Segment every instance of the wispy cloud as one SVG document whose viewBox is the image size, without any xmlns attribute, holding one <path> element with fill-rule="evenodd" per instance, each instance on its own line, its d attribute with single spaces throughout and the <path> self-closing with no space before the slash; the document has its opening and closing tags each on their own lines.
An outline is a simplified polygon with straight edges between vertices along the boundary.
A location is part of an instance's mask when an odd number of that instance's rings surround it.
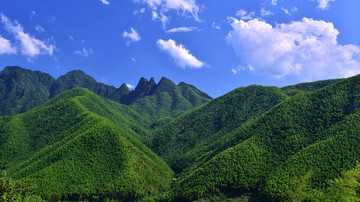
<svg viewBox="0 0 360 202">
<path fill-rule="evenodd" d="M 231 25 L 233 29 L 227 36 L 227 41 L 234 49 L 238 55 L 246 65 L 251 66 L 255 74 L 271 76 L 271 77 L 280 78 L 290 75 L 296 76 L 302 81 L 325 79 L 330 78 L 349 77 L 360 73 L 360 47 L 352 44 L 344 45 L 339 45 L 337 41 L 337 37 L 339 33 L 332 23 L 306 18 L 301 20 L 288 23 L 278 24 L 274 27 L 266 22 L 255 19 L 247 21 L 234 19 Z"/>
<path fill-rule="evenodd" d="M 189 52 L 182 44 L 177 45 L 175 41 L 171 39 L 167 41 L 161 40 L 163 39 L 158 39 L 157 41 L 157 45 L 158 45 L 160 49 L 168 53 L 179 67 L 184 68 L 188 67 L 193 68 L 200 68 L 204 66 L 204 62 L 199 61 L 198 59 L 191 54 Z"/>
<path fill-rule="evenodd" d="M 53 51 L 55 50 L 55 45 L 51 44 L 47 44 L 44 42 L 34 37 L 30 36 L 30 34 L 24 32 L 23 28 L 16 20 L 12 21 L 7 17 L 3 14 L 0 14 L 1 18 L 3 24 L 5 29 L 10 33 L 15 35 L 15 39 L 19 41 L 20 43 L 20 49 L 22 54 L 27 56 L 32 57 L 42 54 L 47 55 L 53 55 Z"/>
<path fill-rule="evenodd" d="M 178 28 L 173 28 L 166 31 L 168 33 L 183 32 L 187 32 L 196 31 L 199 29 L 196 27 L 176 27 Z"/>
<path fill-rule="evenodd" d="M 135 86 L 134 86 L 130 84 L 126 84 L 126 86 L 130 89 L 135 89 Z"/>
<path fill-rule="evenodd" d="M 45 30 L 42 26 L 38 25 L 36 27 L 35 25 L 35 30 L 38 32 L 45 32 Z"/>
<path fill-rule="evenodd" d="M 260 15 L 263 17 L 270 16 L 274 14 L 275 13 L 273 13 L 270 11 L 266 10 L 263 8 L 261 8 L 260 11 Z"/>
<path fill-rule="evenodd" d="M 110 5 L 110 2 L 106 0 L 100 0 L 101 2 L 102 3 L 106 5 Z"/>
<path fill-rule="evenodd" d="M 135 15 L 143 14 L 144 13 L 146 9 L 144 8 L 140 8 L 142 9 L 136 10 L 132 13 Z"/>
<path fill-rule="evenodd" d="M 198 15 L 200 9 L 196 2 L 196 0 L 133 0 L 134 2 L 139 3 L 147 4 L 152 11 L 152 19 L 155 20 L 159 20 L 162 22 L 164 29 L 166 25 L 166 24 L 169 20 L 166 13 L 172 10 L 175 10 L 180 16 L 188 15 L 192 16 L 196 21 L 200 21 Z"/>
<path fill-rule="evenodd" d="M 5 54 L 16 54 L 16 48 L 12 46 L 10 41 L 0 36 L 0 55 Z"/>
<path fill-rule="evenodd" d="M 90 56 L 89 55 L 94 53 L 94 52 L 91 48 L 89 49 L 84 48 L 81 50 L 74 51 L 74 54 L 79 55 L 86 57 Z"/>
<path fill-rule="evenodd" d="M 328 8 L 329 7 L 328 3 L 331 2 L 335 2 L 335 0 L 311 0 L 314 1 L 318 2 L 319 5 L 317 6 L 321 9 L 324 10 Z"/>
<path fill-rule="evenodd" d="M 236 14 L 237 17 L 240 17 L 240 19 L 245 20 L 249 20 L 254 18 L 255 14 L 255 13 L 256 12 L 252 11 L 248 13 L 246 10 L 241 9 L 237 11 Z"/>
<path fill-rule="evenodd" d="M 141 40 L 141 38 L 137 31 L 132 28 L 130 28 L 131 30 L 131 32 L 124 31 L 123 33 L 123 37 L 127 39 L 128 39 L 128 42 L 126 43 L 130 44 L 132 42 L 137 42 Z"/>
</svg>

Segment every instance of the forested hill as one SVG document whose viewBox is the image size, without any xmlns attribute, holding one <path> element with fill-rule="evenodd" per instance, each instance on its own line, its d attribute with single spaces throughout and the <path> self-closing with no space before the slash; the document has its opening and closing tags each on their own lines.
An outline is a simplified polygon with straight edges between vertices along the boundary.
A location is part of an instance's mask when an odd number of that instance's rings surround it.
<svg viewBox="0 0 360 202">
<path fill-rule="evenodd" d="M 148 126 L 156 128 L 167 123 L 184 112 L 201 105 L 211 100 L 211 97 L 197 89 L 194 86 L 181 82 L 178 86 L 164 76 L 157 85 L 153 77 L 149 82 L 145 78 L 141 78 L 136 88 L 131 92 L 125 83 L 118 88 L 97 82 L 95 79 L 80 70 L 75 70 L 68 73 L 55 79 L 48 74 L 37 71 L 32 71 L 14 66 L 9 66 L 0 72 L 0 115 L 12 115 L 25 112 L 46 102 L 60 93 L 75 87 L 84 87 L 101 96 L 123 104 L 131 106 L 134 110 L 150 119 Z"/>
<path fill-rule="evenodd" d="M 259 193 L 268 200 L 279 201 L 355 201 L 359 200 L 359 186 L 360 176 L 358 167 L 351 171 L 360 160 L 360 141 L 359 137 L 360 131 L 360 76 L 342 80 L 313 92 L 303 93 L 286 99 L 269 110 L 262 115 L 221 137 L 217 144 L 212 146 L 217 152 L 213 154 L 205 152 L 203 156 L 192 157 L 199 160 L 212 154 L 212 158 L 190 172 L 183 173 L 177 183 L 177 187 L 173 193 L 178 200 L 194 200 L 211 194 L 228 193 L 237 194 L 255 192 Z M 205 150 L 209 147 L 204 146 Z"/>
<path fill-rule="evenodd" d="M 150 200 L 161 192 L 169 189 L 173 173 L 166 163 L 138 140 L 137 134 L 147 132 L 142 126 L 144 121 L 140 115 L 127 106 L 105 99 L 84 88 L 75 88 L 59 95 L 47 103 L 28 112 L 10 117 L 0 117 L 0 166 L 7 171 L 9 176 L 18 179 L 26 179 L 28 183 L 36 185 L 35 193 L 48 200 L 54 197 L 65 200 L 100 200 L 111 199 L 123 201 L 136 200 L 146 197 Z"/>
</svg>

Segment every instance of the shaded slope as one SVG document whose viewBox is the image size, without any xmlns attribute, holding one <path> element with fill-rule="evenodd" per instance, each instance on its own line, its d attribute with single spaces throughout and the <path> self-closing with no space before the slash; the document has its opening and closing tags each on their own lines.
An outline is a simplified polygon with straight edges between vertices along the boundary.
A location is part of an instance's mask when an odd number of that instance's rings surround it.
<svg viewBox="0 0 360 202">
<path fill-rule="evenodd" d="M 19 67 L 14 66 L 12 67 L 7 67 L 2 71 L 0 73 L 0 115 L 12 115 L 22 113 L 42 104 L 47 101 L 50 94 L 50 87 L 56 80 L 49 75 L 38 71 L 32 71 L 23 69 Z"/>
<path fill-rule="evenodd" d="M 311 191 L 315 188 L 322 188 L 327 186 L 327 182 L 339 176 L 341 172 L 352 168 L 360 158 L 359 120 L 360 98 L 360 75 L 352 78 L 343 80 L 320 90 L 310 93 L 304 93 L 290 98 L 270 110 L 256 120 L 232 132 L 222 149 L 230 148 L 217 155 L 185 178 L 179 182 L 176 196 L 181 199 L 196 199 L 211 193 L 228 192 L 245 193 L 251 191 L 259 191 L 270 199 L 277 200 L 292 200 L 301 190 L 301 179 L 306 178 L 307 173 L 313 172 L 308 181 Z M 310 191 L 307 196 L 316 198 L 316 194 Z"/>
<path fill-rule="evenodd" d="M 177 172 L 181 172 L 183 169 L 200 165 L 213 156 L 214 150 L 217 150 L 219 145 L 223 143 L 224 135 L 241 126 L 248 121 L 260 115 L 288 97 L 277 87 L 265 87 L 253 85 L 248 87 L 239 88 L 225 95 L 218 98 L 203 106 L 181 116 L 179 118 L 155 132 L 150 139 L 145 142 L 153 151 L 163 157 L 168 164 Z"/>
<path fill-rule="evenodd" d="M 1 165 L 15 178 L 25 178 L 38 185 L 37 193 L 48 199 L 54 194 L 65 199 L 77 200 L 83 198 L 98 199 L 110 198 L 127 201 L 153 195 L 169 187 L 172 173 L 170 169 L 162 159 L 157 156 L 134 137 L 138 132 L 143 130 L 139 124 L 141 117 L 128 107 L 111 101 L 105 100 L 85 89 L 76 88 L 59 95 L 44 105 L 29 112 L 11 117 L 0 117 L 0 123 Z"/>
</svg>

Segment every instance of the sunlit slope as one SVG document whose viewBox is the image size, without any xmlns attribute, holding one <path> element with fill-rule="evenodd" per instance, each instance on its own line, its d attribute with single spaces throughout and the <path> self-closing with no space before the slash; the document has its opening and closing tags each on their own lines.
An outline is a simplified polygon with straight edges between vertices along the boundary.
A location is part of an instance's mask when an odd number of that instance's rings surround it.
<svg viewBox="0 0 360 202">
<path fill-rule="evenodd" d="M 168 164 L 177 172 L 201 165 L 204 161 L 208 160 L 220 151 L 222 151 L 226 145 L 228 133 L 241 126 L 245 123 L 260 115 L 287 98 L 287 95 L 282 92 L 278 87 L 266 87 L 253 85 L 248 87 L 239 88 L 225 95 L 220 97 L 201 107 L 184 114 L 169 124 L 155 132 L 152 136 L 146 143 L 153 151 L 163 157 Z"/>
<path fill-rule="evenodd" d="M 179 199 L 197 199 L 212 193 L 234 193 L 259 192 L 268 199 L 277 200 L 293 200 L 300 195 L 306 196 L 309 200 L 315 200 L 318 196 L 313 190 L 326 188 L 328 182 L 341 174 L 341 172 L 352 168 L 360 158 L 360 124 L 359 120 L 360 98 L 360 75 L 336 83 L 311 93 L 303 93 L 290 98 L 277 105 L 254 121 L 235 130 L 227 141 L 227 146 L 235 145 L 220 153 L 184 178 L 179 183 L 174 195 Z M 307 184 L 307 189 L 304 189 L 304 184 Z"/>
<path fill-rule="evenodd" d="M 128 107 L 102 98 L 85 89 L 76 88 L 61 94 L 45 104 L 29 112 L 11 117 L 1 117 L 0 122 L 1 164 L 13 178 L 26 178 L 38 186 L 37 193 L 45 198 L 49 198 L 54 194 L 64 199 L 77 200 L 82 198 L 99 199 L 110 198 L 124 200 L 138 199 L 147 196 L 154 195 L 160 191 L 169 188 L 172 172 L 165 162 L 135 138 L 137 132 L 147 133 L 139 124 L 142 120 L 140 116 Z"/>
</svg>

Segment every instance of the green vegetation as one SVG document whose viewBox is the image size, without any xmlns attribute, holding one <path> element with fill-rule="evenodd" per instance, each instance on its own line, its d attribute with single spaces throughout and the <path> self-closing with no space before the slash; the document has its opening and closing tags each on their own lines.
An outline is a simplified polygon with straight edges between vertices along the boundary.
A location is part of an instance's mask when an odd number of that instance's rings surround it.
<svg viewBox="0 0 360 202">
<path fill-rule="evenodd" d="M 141 78 L 135 90 L 130 91 L 125 84 L 118 88 L 99 83 L 81 71 L 72 71 L 56 80 L 44 73 L 34 72 L 17 67 L 8 67 L 0 73 L 0 94 L 1 113 L 10 115 L 25 112 L 17 115 L 0 117 L 0 170 L 5 173 L 0 176 L 0 200 L 87 200 L 102 201 L 107 200 L 130 201 L 134 200 L 153 201 L 184 201 L 201 199 L 218 200 L 255 198 L 272 201 L 360 201 L 360 195 L 360 87 L 360 76 L 345 79 L 318 81 L 279 88 L 253 85 L 236 89 L 214 100 L 194 87 L 181 82 L 178 86 L 164 76 L 157 85 L 154 79 Z"/>
<path fill-rule="evenodd" d="M 98 95 L 122 104 L 128 105 L 147 119 L 148 123 L 144 127 L 153 130 L 161 127 L 186 111 L 201 105 L 211 100 L 211 97 L 200 91 L 193 86 L 181 82 L 177 87 L 172 81 L 163 77 L 157 85 L 153 78 L 149 81 L 142 77 L 134 91 L 130 91 L 125 83 L 118 88 L 100 83 L 90 76 L 79 70 L 71 71 L 55 80 L 50 75 L 39 72 L 35 72 L 18 67 L 6 67 L 0 74 L 0 115 L 13 115 L 25 112 L 44 103 L 59 94 L 67 90 L 77 87 L 81 87 L 86 88 Z"/>
<path fill-rule="evenodd" d="M 179 173 L 184 169 L 190 167 L 196 167 L 203 164 L 213 156 L 223 143 L 225 136 L 233 130 L 241 126 L 248 121 L 253 119 L 287 98 L 287 95 L 282 92 L 279 88 L 273 87 L 265 87 L 253 85 L 245 88 L 239 88 L 227 94 L 212 101 L 206 105 L 198 108 L 181 116 L 170 124 L 155 132 L 146 142 L 147 146 L 163 158 L 175 172 Z"/>
<path fill-rule="evenodd" d="M 29 184 L 23 181 L 25 180 L 15 180 L 7 176 L 5 171 L 1 171 L 3 172 L 0 175 L 0 200 L 1 202 L 12 201 L 25 201 L 36 202 L 43 201 L 41 197 L 38 196 L 33 193 L 34 187 L 27 185 Z"/>
<path fill-rule="evenodd" d="M 160 192 L 169 188 L 173 173 L 163 160 L 142 144 L 136 137 L 139 133 L 147 133 L 139 124 L 143 121 L 139 115 L 128 107 L 102 98 L 85 89 L 76 88 L 59 95 L 44 105 L 26 113 L 10 117 L 4 117 L 0 118 L 1 146 L 0 161 L 3 168 L 7 170 L 10 177 L 17 179 L 27 179 L 30 183 L 37 184 L 36 193 L 48 200 L 55 195 L 60 199 L 77 200 L 82 199 L 103 200 L 107 198 L 125 201 L 139 199 L 146 197 L 156 197 Z"/>
<path fill-rule="evenodd" d="M 284 201 L 293 200 L 300 190 L 312 196 L 312 193 L 303 189 L 304 180 L 311 189 L 325 189 L 332 185 L 331 180 L 339 177 L 341 173 L 354 167 L 359 158 L 360 144 L 358 135 L 360 130 L 359 116 L 360 102 L 359 103 L 360 75 L 349 79 L 343 80 L 312 93 L 303 93 L 287 99 L 253 121 L 235 130 L 227 136 L 224 144 L 227 149 L 221 152 L 197 169 L 178 181 L 174 194 L 176 199 L 197 199 L 212 193 L 227 192 L 245 193 L 250 192 L 259 192 L 265 197 L 271 200 L 279 200 Z"/>
</svg>

